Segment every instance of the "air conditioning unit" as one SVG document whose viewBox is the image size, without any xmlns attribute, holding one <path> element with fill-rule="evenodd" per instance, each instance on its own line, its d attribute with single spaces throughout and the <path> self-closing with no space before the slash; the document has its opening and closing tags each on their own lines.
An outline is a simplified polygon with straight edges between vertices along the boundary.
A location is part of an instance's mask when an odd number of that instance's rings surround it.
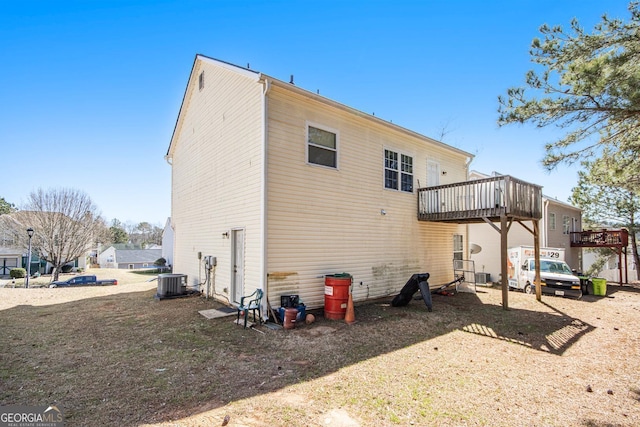
<svg viewBox="0 0 640 427">
<path fill-rule="evenodd" d="M 491 283 L 490 282 L 490 273 L 480 272 L 476 272 L 475 274 L 475 278 L 476 284 L 481 284 L 479 285 Z"/>
<path fill-rule="evenodd" d="M 159 299 L 185 295 L 187 292 L 187 275 L 181 274 L 166 273 L 158 275 L 158 285 L 157 296 Z"/>
</svg>

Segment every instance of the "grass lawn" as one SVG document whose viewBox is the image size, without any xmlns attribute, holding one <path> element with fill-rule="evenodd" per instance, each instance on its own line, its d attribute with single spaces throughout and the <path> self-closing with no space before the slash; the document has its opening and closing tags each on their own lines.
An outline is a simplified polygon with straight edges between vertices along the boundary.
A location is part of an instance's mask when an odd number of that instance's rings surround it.
<svg viewBox="0 0 640 427">
<path fill-rule="evenodd" d="M 128 426 L 149 425 L 182 426 L 221 425 L 226 415 L 229 426 L 431 426 L 635 426 L 640 425 L 640 328 L 640 290 L 633 286 L 609 286 L 609 297 L 586 296 L 579 300 L 543 296 L 542 304 L 531 295 L 509 292 L 510 310 L 502 310 L 500 289 L 478 287 L 478 294 L 434 295 L 432 313 L 418 300 L 401 309 L 388 306 L 390 299 L 356 304 L 356 324 L 325 320 L 321 311 L 315 311 L 317 322 L 290 330 L 246 329 L 234 324 L 235 316 L 208 320 L 197 312 L 217 306 L 215 302 L 199 297 L 155 301 L 155 285 L 142 276 L 117 286 L 80 289 L 0 289 L 0 405 L 58 405 L 64 410 L 66 426 Z"/>
</svg>

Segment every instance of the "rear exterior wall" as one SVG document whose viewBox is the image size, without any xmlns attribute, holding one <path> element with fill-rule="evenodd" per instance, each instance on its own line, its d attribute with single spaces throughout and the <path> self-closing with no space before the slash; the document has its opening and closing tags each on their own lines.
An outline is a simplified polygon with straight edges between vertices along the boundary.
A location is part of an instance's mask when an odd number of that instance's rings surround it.
<svg viewBox="0 0 640 427">
<path fill-rule="evenodd" d="M 446 174 L 441 175 L 441 184 L 466 180 L 466 154 L 372 120 L 275 86 L 269 92 L 268 101 L 267 266 L 268 294 L 271 304 L 278 307 L 280 295 L 298 294 L 307 306 L 320 308 L 324 303 L 324 275 L 346 272 L 353 276 L 353 295 L 355 302 L 391 295 L 397 292 L 413 273 L 429 272 L 431 286 L 453 280 L 453 234 L 465 234 L 465 225 L 421 222 L 417 220 L 417 187 L 427 182 L 427 160 L 435 161 Z M 335 132 L 338 136 L 338 168 L 331 168 L 309 164 L 306 157 L 307 129 L 309 125 Z M 385 148 L 413 157 L 413 192 L 384 189 L 384 152 Z"/>
</svg>

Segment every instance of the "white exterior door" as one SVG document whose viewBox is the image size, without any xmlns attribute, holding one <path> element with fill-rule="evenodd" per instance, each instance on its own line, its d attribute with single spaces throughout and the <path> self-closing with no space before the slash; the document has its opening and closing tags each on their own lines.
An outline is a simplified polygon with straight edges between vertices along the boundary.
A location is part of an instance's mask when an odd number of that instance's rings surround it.
<svg viewBox="0 0 640 427">
<path fill-rule="evenodd" d="M 429 187 L 436 186 L 440 185 L 440 165 L 438 162 L 431 160 L 427 160 L 427 186 Z M 434 191 L 426 202 L 427 204 L 427 208 L 426 212 L 433 213 L 437 213 L 441 211 L 440 206 L 440 200 L 439 196 L 438 191 Z"/>
<path fill-rule="evenodd" d="M 440 166 L 438 162 L 431 160 L 427 160 L 427 186 L 435 186 L 440 185 Z"/>
<path fill-rule="evenodd" d="M 231 288 L 233 300 L 234 302 L 239 303 L 241 298 L 244 294 L 244 284 L 243 280 L 244 276 L 244 229 L 238 229 L 236 230 L 232 230 L 232 279 Z"/>
</svg>

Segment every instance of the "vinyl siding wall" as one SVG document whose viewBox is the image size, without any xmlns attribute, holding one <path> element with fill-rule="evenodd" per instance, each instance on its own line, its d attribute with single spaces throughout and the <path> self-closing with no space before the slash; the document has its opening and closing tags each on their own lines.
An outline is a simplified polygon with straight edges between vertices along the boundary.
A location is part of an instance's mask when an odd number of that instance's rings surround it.
<svg viewBox="0 0 640 427">
<path fill-rule="evenodd" d="M 581 247 L 570 247 L 570 234 L 563 233 L 563 215 L 568 216 L 570 221 L 570 231 L 582 231 L 581 216 L 581 210 L 556 202 L 552 199 L 546 199 L 548 203 L 547 211 L 544 213 L 547 225 L 549 222 L 549 213 L 555 213 L 556 221 L 556 226 L 554 231 L 547 227 L 547 246 L 552 247 L 565 248 L 565 260 L 572 269 L 582 270 Z"/>
<path fill-rule="evenodd" d="M 261 207 L 262 148 L 263 130 L 262 84 L 247 76 L 204 61 L 197 60 L 183 105 L 183 121 L 179 128 L 172 155 L 172 219 L 174 227 L 174 273 L 187 274 L 190 286 L 205 282 L 204 263 L 198 259 L 198 253 L 217 257 L 217 265 L 212 276 L 215 292 L 231 298 L 231 261 L 232 239 L 223 237 L 224 233 L 236 228 L 245 230 L 244 284 L 246 295 L 261 285 L 260 246 L 262 232 L 260 223 Z M 199 91 L 197 78 L 204 69 L 204 88 Z"/>
<path fill-rule="evenodd" d="M 353 276 L 353 294 L 355 302 L 397 293 L 413 273 L 430 272 L 432 285 L 452 280 L 453 234 L 465 234 L 465 226 L 421 222 L 417 221 L 417 198 L 415 190 L 419 182 L 425 185 L 427 159 L 438 161 L 447 175 L 442 177 L 441 183 L 464 181 L 466 177 L 465 155 L 381 124 L 273 85 L 268 97 L 268 245 L 267 249 L 268 293 L 272 305 L 279 306 L 281 294 L 298 294 L 308 307 L 321 307 L 324 303 L 324 275 L 346 272 Z M 338 169 L 306 164 L 306 129 L 308 124 L 338 132 Z M 414 193 L 384 189 L 384 148 L 412 156 L 414 168 Z"/>
</svg>

